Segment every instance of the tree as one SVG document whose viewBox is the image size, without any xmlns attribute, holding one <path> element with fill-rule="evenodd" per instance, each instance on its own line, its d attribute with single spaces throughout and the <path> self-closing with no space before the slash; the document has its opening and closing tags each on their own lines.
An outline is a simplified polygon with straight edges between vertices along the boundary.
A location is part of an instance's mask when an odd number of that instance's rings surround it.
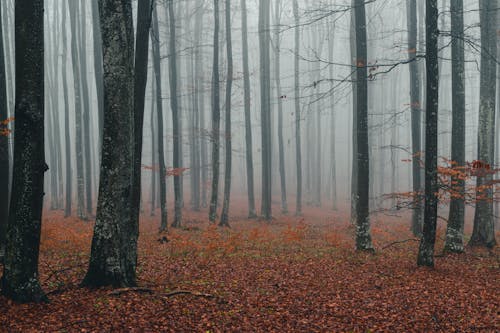
<svg viewBox="0 0 500 333">
<path fill-rule="evenodd" d="M 356 38 L 356 84 L 357 100 L 356 105 L 357 127 L 357 172 L 356 176 L 357 180 L 356 221 L 356 250 L 373 251 L 370 232 L 369 213 L 369 162 L 368 127 L 368 93 L 367 70 L 367 53 L 366 22 L 365 5 L 364 0 L 355 0 L 355 20 L 356 24 L 355 28 Z"/>
<path fill-rule="evenodd" d="M 214 32 L 213 55 L 212 89 L 212 131 L 211 135 L 212 145 L 212 185 L 209 212 L 209 220 L 213 223 L 215 223 L 217 213 L 218 191 L 219 177 L 220 131 L 220 89 L 219 66 L 219 32 L 220 28 L 219 17 L 219 0 L 214 0 Z"/>
<path fill-rule="evenodd" d="M 98 117 L 99 139 L 99 148 L 102 144 L 103 118 L 104 97 L 103 86 L 103 65 L 102 44 L 100 26 L 99 19 L 98 0 L 91 0 L 92 12 L 93 32 L 94 62 L 95 77 L 96 91 L 98 106 Z"/>
<path fill-rule="evenodd" d="M 9 167 L 9 147 L 8 132 L 4 128 L 0 128 L 0 263 L 3 256 L 8 217 L 9 193 L 9 176 L 10 172 Z M 0 122 L 2 122 L 1 127 L 7 128 L 8 111 L 6 79 L 6 70 L 5 66 L 3 41 L 2 22 L 2 6 L 0 6 Z"/>
<path fill-rule="evenodd" d="M 299 46 L 300 38 L 300 19 L 299 15 L 298 0 L 293 0 L 293 10 L 295 22 L 295 30 L 294 69 L 294 78 L 295 110 L 294 109 L 295 117 L 295 125 L 296 147 L 296 181 L 297 185 L 296 202 L 296 215 L 298 216 L 302 214 L 302 165 L 301 142 L 301 128 L 300 124 L 301 120 L 300 113 L 301 113 L 300 106 L 300 63 L 299 54 L 300 44 Z"/>
<path fill-rule="evenodd" d="M 438 13 L 437 0 L 426 0 L 426 81 L 426 118 L 425 147 L 425 193 L 424 216 L 423 232 L 419 248 L 417 263 L 420 266 L 434 266 L 434 248 L 436 235 L 437 215 L 438 199 L 437 194 L 439 189 L 437 168 L 438 160 L 438 153 L 437 149 L 438 137 L 438 131 L 439 76 L 437 75 L 439 66 L 438 57 L 438 38 L 439 34 L 438 25 Z"/>
<path fill-rule="evenodd" d="M 39 302 L 47 299 L 39 283 L 38 270 L 38 263 L 44 190 L 44 174 L 48 169 L 45 159 L 44 140 L 44 55 L 43 0 L 15 1 L 15 29 L 16 63 L 15 68 L 16 80 L 15 117 L 16 121 L 14 141 L 14 158 L 12 196 L 10 204 L 4 263 L 4 271 L 2 281 L 2 293 L 13 300 L 21 302 Z"/>
<path fill-rule="evenodd" d="M 463 0 L 451 0 L 450 7 L 451 16 L 452 70 L 452 148 L 451 158 L 455 167 L 460 168 L 465 166 L 465 74 L 464 29 L 463 6 Z M 465 186 L 465 181 L 460 177 L 452 177 L 453 190 L 457 192 L 461 196 L 451 198 L 446 236 L 445 250 L 452 252 L 463 252 L 463 239 L 464 219 L 465 203 L 463 197 Z"/>
<path fill-rule="evenodd" d="M 225 16 L 226 20 L 225 22 L 227 58 L 227 76 L 226 89 L 225 112 L 225 168 L 224 191 L 223 205 L 220 223 L 219 225 L 229 227 L 229 216 L 228 216 L 230 200 L 231 186 L 232 158 L 231 118 L 231 100 L 233 76 L 233 62 L 231 34 L 231 0 L 226 0 Z"/>
<path fill-rule="evenodd" d="M 242 48 L 243 70 L 244 92 L 244 106 L 245 128 L 246 159 L 247 186 L 248 200 L 249 218 L 256 218 L 254 188 L 253 147 L 252 143 L 251 112 L 250 78 L 249 69 L 248 42 L 247 9 L 246 0 L 241 0 L 242 31 Z"/>
<path fill-rule="evenodd" d="M 408 45 L 408 49 L 410 77 L 410 98 L 411 120 L 412 156 L 412 178 L 414 197 L 412 215 L 412 231 L 415 236 L 420 236 L 422 232 L 422 199 L 421 194 L 422 190 L 421 181 L 420 163 L 421 145 L 421 126 L 420 122 L 421 116 L 421 105 L 422 103 L 420 93 L 419 68 L 416 55 L 417 55 L 417 11 L 416 0 L 407 0 L 407 5 Z"/>
<path fill-rule="evenodd" d="M 180 170 L 182 161 L 182 144 L 180 116 L 179 114 L 180 110 L 178 103 L 177 81 L 178 77 L 177 70 L 178 70 L 176 44 L 176 29 L 173 0 L 168 0 L 168 6 L 170 35 L 169 46 L 169 61 L 170 73 L 169 77 L 170 81 L 170 102 L 172 111 L 173 133 L 173 166 L 174 170 Z M 182 207 L 183 203 L 182 192 L 182 172 L 175 172 L 174 177 L 174 194 L 175 198 L 174 211 L 174 220 L 172 224 L 173 227 L 180 227 L 182 223 Z"/>
<path fill-rule="evenodd" d="M 99 0 L 99 7 L 103 48 L 104 88 L 104 110 L 103 139 L 98 204 L 88 270 L 82 285 L 92 287 L 107 286 L 124 287 L 136 285 L 135 268 L 136 260 L 137 226 L 131 218 L 133 210 L 131 206 L 132 181 L 134 173 L 134 89 L 134 38 L 131 0 Z"/>
<path fill-rule="evenodd" d="M 271 164 L 272 157 L 271 148 L 271 115 L 270 92 L 271 91 L 270 76 L 270 1 L 266 0 L 259 0 L 259 25 L 258 29 L 259 39 L 260 65 L 260 70 L 261 116 L 261 142 L 262 146 L 261 150 L 262 154 L 262 202 L 261 211 L 262 217 L 266 220 L 270 220 L 272 216 L 271 199 L 271 189 L 272 185 Z"/>
<path fill-rule="evenodd" d="M 162 91 L 161 69 L 160 52 L 160 40 L 158 20 L 158 10 L 155 5 L 154 13 L 153 28 L 151 32 L 153 60 L 153 68 L 155 81 L 154 82 L 156 91 L 155 98 L 157 117 L 156 121 L 157 123 L 157 151 L 159 171 L 159 181 L 160 185 L 159 189 L 160 193 L 160 232 L 167 230 L 167 218 L 166 195 L 166 172 L 164 148 L 163 110 Z"/>
<path fill-rule="evenodd" d="M 478 133 L 478 156 L 477 160 L 481 161 L 484 165 L 493 165 L 494 161 L 495 141 L 494 142 L 495 135 L 496 63 L 497 45 L 496 34 L 497 18 L 495 1 L 480 0 L 481 40 L 480 94 Z M 487 185 L 491 183 L 493 179 L 491 172 L 477 177 L 476 211 L 475 209 L 473 233 L 470 240 L 469 245 L 474 246 L 481 246 L 492 247 L 496 245 L 494 226 L 493 205 L 492 200 L 493 196 L 492 187 Z"/>
<path fill-rule="evenodd" d="M 66 181 L 65 188 L 65 213 L 64 215 L 66 218 L 72 215 L 72 180 L 71 157 L 71 145 L 70 122 L 70 114 L 67 78 L 67 52 L 68 48 L 67 33 L 67 16 L 68 14 L 67 1 L 63 1 L 62 10 L 62 74 L 63 98 L 64 102 L 65 118 L 64 122 L 65 148 L 66 161 L 65 166 L 65 177 Z"/>
</svg>

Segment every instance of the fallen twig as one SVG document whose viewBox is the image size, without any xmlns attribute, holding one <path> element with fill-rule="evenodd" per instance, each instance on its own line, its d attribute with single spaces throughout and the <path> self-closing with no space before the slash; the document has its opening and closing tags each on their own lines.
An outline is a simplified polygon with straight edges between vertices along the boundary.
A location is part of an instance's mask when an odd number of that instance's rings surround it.
<svg viewBox="0 0 500 333">
<path fill-rule="evenodd" d="M 154 292 L 152 289 L 141 287 L 128 287 L 130 288 L 126 288 L 116 289 L 110 292 L 108 295 L 113 296 L 118 296 L 125 293 L 132 292 L 145 293 L 154 294 Z"/>
<path fill-rule="evenodd" d="M 390 243 L 387 245 L 383 247 L 382 246 L 382 251 L 383 250 L 392 246 L 398 244 L 406 243 L 412 241 L 416 241 L 416 242 L 420 241 L 419 239 L 411 238 L 412 239 L 400 240 L 402 241 L 397 241 Z"/>
<path fill-rule="evenodd" d="M 172 296 L 185 294 L 195 296 L 209 298 L 213 298 L 217 297 L 215 295 L 197 292 L 184 290 L 178 290 L 166 294 L 162 294 L 163 297 L 170 297 Z"/>
</svg>

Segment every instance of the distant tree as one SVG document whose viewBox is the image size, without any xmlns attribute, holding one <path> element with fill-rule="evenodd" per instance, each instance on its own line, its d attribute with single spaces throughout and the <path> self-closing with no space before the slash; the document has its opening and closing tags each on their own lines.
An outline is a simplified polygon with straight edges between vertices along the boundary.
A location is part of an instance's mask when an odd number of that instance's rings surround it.
<svg viewBox="0 0 500 333">
<path fill-rule="evenodd" d="M 356 225 L 356 247 L 358 250 L 369 251 L 373 250 L 370 231 L 369 212 L 369 162 L 368 127 L 368 95 L 367 72 L 367 52 L 366 17 L 364 0 L 355 0 L 355 6 L 354 10 L 355 14 L 356 52 L 356 92 L 357 98 L 356 105 L 357 127 L 357 149 L 356 153 L 357 159 L 357 176 Z"/>
<path fill-rule="evenodd" d="M 271 89 L 270 76 L 271 69 L 270 68 L 270 1 L 266 0 L 259 0 L 259 25 L 258 29 L 259 39 L 260 65 L 260 69 L 261 115 L 261 133 L 262 137 L 261 141 L 262 163 L 262 198 L 261 215 L 266 220 L 270 220 L 272 216 L 272 211 L 271 204 L 272 200 L 271 195 L 272 182 L 271 163 L 272 159 L 271 146 L 271 114 L 270 93 Z"/>
<path fill-rule="evenodd" d="M 68 5 L 67 1 L 63 1 L 62 6 L 62 74 L 63 97 L 65 114 L 64 123 L 65 149 L 66 162 L 65 165 L 65 213 L 64 215 L 66 218 L 72 215 L 72 180 L 71 155 L 72 149 L 71 140 L 70 117 L 69 97 L 68 92 L 67 53 L 68 49 L 67 32 L 67 27 Z"/>
<path fill-rule="evenodd" d="M 253 155 L 252 130 L 251 119 L 251 106 L 250 83 L 249 63 L 248 46 L 248 38 L 247 9 L 246 0 L 241 0 L 242 32 L 242 48 L 243 70 L 244 92 L 244 105 L 245 127 L 246 160 L 247 182 L 248 202 L 249 218 L 255 218 L 256 216 L 254 190 L 254 178 Z"/>
<path fill-rule="evenodd" d="M 227 62 L 226 100 L 225 101 L 225 168 L 224 191 L 223 205 L 220 223 L 219 225 L 229 227 L 229 211 L 231 188 L 232 162 L 232 149 L 231 126 L 231 100 L 233 77 L 233 63 L 231 27 L 231 0 L 226 0 L 225 12 L 226 36 Z"/>
<path fill-rule="evenodd" d="M 39 283 L 38 264 L 44 191 L 44 173 L 49 169 L 45 161 L 44 138 L 44 24 L 43 14 L 44 8 L 43 0 L 15 1 L 15 48 L 16 52 L 15 73 L 16 80 L 15 89 L 15 114 L 14 159 L 12 193 L 6 243 L 2 284 L 2 293 L 13 300 L 21 302 L 39 302 L 47 299 Z"/>
<path fill-rule="evenodd" d="M 131 218 L 133 210 L 131 206 L 132 181 L 134 173 L 134 93 L 134 36 L 131 0 L 99 0 L 99 7 L 103 48 L 104 82 L 104 121 L 99 192 L 97 212 L 88 270 L 82 285 L 92 287 L 111 285 L 117 287 L 135 286 L 136 282 L 135 268 L 137 254 L 136 249 L 138 234 L 137 226 Z"/>
<path fill-rule="evenodd" d="M 217 212 L 219 175 L 220 135 L 220 89 L 219 66 L 219 32 L 220 28 L 219 17 L 219 0 L 214 0 L 214 28 L 213 57 L 212 82 L 212 130 L 211 134 L 212 146 L 212 185 L 209 212 L 209 220 L 214 224 L 218 213 Z"/>
<path fill-rule="evenodd" d="M 452 68 L 452 148 L 451 159 L 455 165 L 454 167 L 464 167 L 465 163 L 465 70 L 464 34 L 463 0 L 451 0 L 450 5 L 451 18 Z M 465 204 L 463 195 L 451 197 L 446 237 L 445 250 L 452 252 L 463 252 L 463 236 Z M 465 185 L 465 181 L 460 177 L 452 177 L 453 190 L 460 194 L 464 193 Z"/>
<path fill-rule="evenodd" d="M 295 125 L 296 147 L 296 181 L 297 185 L 296 202 L 296 215 L 302 215 L 302 165 L 301 142 L 301 128 L 300 124 L 301 120 L 300 99 L 300 57 L 299 53 L 300 47 L 300 22 L 298 2 L 297 0 L 293 0 L 293 11 L 295 23 L 294 60 L 294 81 L 295 107 L 294 111 L 295 115 Z"/>
<path fill-rule="evenodd" d="M 9 176 L 10 172 L 9 167 L 9 145 L 8 134 L 5 130 L 7 127 L 8 111 L 6 78 L 5 57 L 3 44 L 2 19 L 2 7 L 0 4 L 0 122 L 3 122 L 0 126 L 0 263 L 3 256 L 5 241 L 5 235 L 7 227 L 9 198 Z"/>
<path fill-rule="evenodd" d="M 497 44 L 496 29 L 498 26 L 497 5 L 496 1 L 480 0 L 480 9 L 481 53 L 480 84 L 480 98 L 478 132 L 478 160 L 487 165 L 493 165 L 494 161 L 495 143 L 495 133 L 496 75 L 496 64 Z M 492 247 L 496 245 L 494 227 L 493 204 L 492 200 L 493 196 L 493 191 L 491 186 L 483 187 L 493 180 L 492 173 L 486 173 L 485 175 L 477 177 L 477 187 L 478 191 L 476 195 L 477 200 L 474 221 L 473 232 L 468 245 L 475 246 L 481 246 Z"/>
<path fill-rule="evenodd" d="M 426 76 L 427 80 L 426 85 L 426 110 L 425 157 L 425 197 L 424 216 L 423 233 L 419 248 L 417 263 L 420 266 L 434 266 L 434 248 L 436 235 L 437 215 L 438 199 L 437 194 L 439 189 L 438 178 L 438 153 L 437 149 L 438 137 L 438 126 L 439 80 L 438 69 L 439 65 L 438 58 L 438 38 L 439 34 L 438 25 L 438 13 L 437 0 L 426 0 Z"/>
<path fill-rule="evenodd" d="M 103 84 L 103 66 L 102 43 L 99 19 L 98 0 L 91 0 L 92 16 L 92 21 L 93 45 L 94 51 L 93 53 L 95 77 L 96 90 L 98 113 L 99 145 L 99 149 L 102 144 L 103 118 L 104 99 Z"/>
</svg>

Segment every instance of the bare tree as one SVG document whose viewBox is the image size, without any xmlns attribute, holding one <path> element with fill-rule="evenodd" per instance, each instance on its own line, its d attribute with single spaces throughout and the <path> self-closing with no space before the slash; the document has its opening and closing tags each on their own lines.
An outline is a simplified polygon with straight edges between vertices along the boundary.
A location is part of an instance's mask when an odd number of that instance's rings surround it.
<svg viewBox="0 0 500 333">
<path fill-rule="evenodd" d="M 295 22 L 295 29 L 294 69 L 294 82 L 295 104 L 295 125 L 296 147 L 296 180 L 297 184 L 296 203 L 296 215 L 302 215 L 302 164 L 301 141 L 301 128 L 300 121 L 301 123 L 300 94 L 300 60 L 299 56 L 300 44 L 300 22 L 298 0 L 293 0 L 293 10 Z"/>
</svg>

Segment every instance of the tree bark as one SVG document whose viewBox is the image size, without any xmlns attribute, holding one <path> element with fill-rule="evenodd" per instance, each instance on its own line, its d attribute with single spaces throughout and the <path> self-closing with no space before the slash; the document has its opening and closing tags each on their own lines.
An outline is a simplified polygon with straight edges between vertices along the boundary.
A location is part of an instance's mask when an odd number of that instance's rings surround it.
<svg viewBox="0 0 500 333">
<path fill-rule="evenodd" d="M 65 161 L 66 159 L 65 168 L 65 198 L 66 196 L 65 205 L 65 218 L 70 217 L 72 213 L 72 189 L 73 180 L 71 162 L 71 141 L 70 118 L 70 113 L 67 76 L 67 52 L 68 48 L 67 33 L 67 18 L 68 14 L 67 1 L 63 1 L 62 8 L 62 41 L 63 44 L 62 49 L 62 79 L 63 93 L 65 116 Z"/>
<path fill-rule="evenodd" d="M 417 263 L 420 266 L 434 266 L 434 249 L 436 234 L 438 200 L 437 193 L 439 189 L 437 169 L 438 161 L 438 130 L 439 82 L 438 69 L 439 65 L 438 56 L 438 13 L 437 0 L 426 0 L 426 76 L 427 80 L 426 89 L 426 122 L 425 145 L 425 197 L 424 216 L 423 233 L 419 248 Z"/>
<path fill-rule="evenodd" d="M 134 80 L 134 45 L 133 24 L 131 0 L 99 0 L 99 7 L 103 47 L 104 89 L 104 121 L 99 192 L 97 212 L 88 271 L 82 284 L 90 287 L 111 286 L 118 287 L 127 287 L 136 285 L 135 267 L 137 255 L 137 238 L 136 225 L 131 219 L 133 209 L 130 204 L 132 197 L 132 182 L 134 171 Z"/>
<path fill-rule="evenodd" d="M 39 283 L 38 270 L 38 263 L 44 190 L 44 173 L 48 168 L 45 162 L 44 136 L 44 37 L 43 12 L 44 8 L 42 0 L 15 1 L 15 36 L 16 54 L 15 73 L 16 81 L 15 124 L 13 181 L 9 220 L 7 230 L 6 245 L 2 283 L 2 293 L 9 298 L 19 302 L 39 302 L 47 299 Z"/>
<path fill-rule="evenodd" d="M 103 93 L 103 65 L 102 42 L 99 19 L 98 0 L 91 0 L 92 12 L 92 23 L 94 62 L 95 80 L 96 88 L 96 92 L 98 107 L 98 129 L 99 143 L 98 145 L 100 150 L 102 145 L 103 125 L 104 91 Z"/>
<path fill-rule="evenodd" d="M 295 96 L 294 100 L 295 111 L 294 109 L 295 117 L 295 125 L 296 147 L 296 183 L 297 188 L 296 199 L 296 215 L 298 216 L 302 214 L 302 164 L 301 141 L 301 123 L 300 96 L 300 64 L 299 58 L 300 44 L 300 22 L 298 2 L 297 0 L 293 0 L 293 9 L 295 24 L 296 25 L 295 29 L 294 70 L 294 92 Z"/>
<path fill-rule="evenodd" d="M 466 123 L 465 112 L 465 66 L 464 35 L 463 0 L 451 0 L 450 7 L 451 16 L 452 70 L 452 148 L 451 159 L 454 163 L 451 167 L 458 168 L 462 168 L 465 164 L 465 127 Z M 452 189 L 459 197 L 454 196 L 451 198 L 448 222 L 446 236 L 445 251 L 460 253 L 464 251 L 463 244 L 464 216 L 465 208 L 464 195 L 465 181 L 459 177 L 452 176 L 451 180 L 454 185 Z"/>
</svg>

